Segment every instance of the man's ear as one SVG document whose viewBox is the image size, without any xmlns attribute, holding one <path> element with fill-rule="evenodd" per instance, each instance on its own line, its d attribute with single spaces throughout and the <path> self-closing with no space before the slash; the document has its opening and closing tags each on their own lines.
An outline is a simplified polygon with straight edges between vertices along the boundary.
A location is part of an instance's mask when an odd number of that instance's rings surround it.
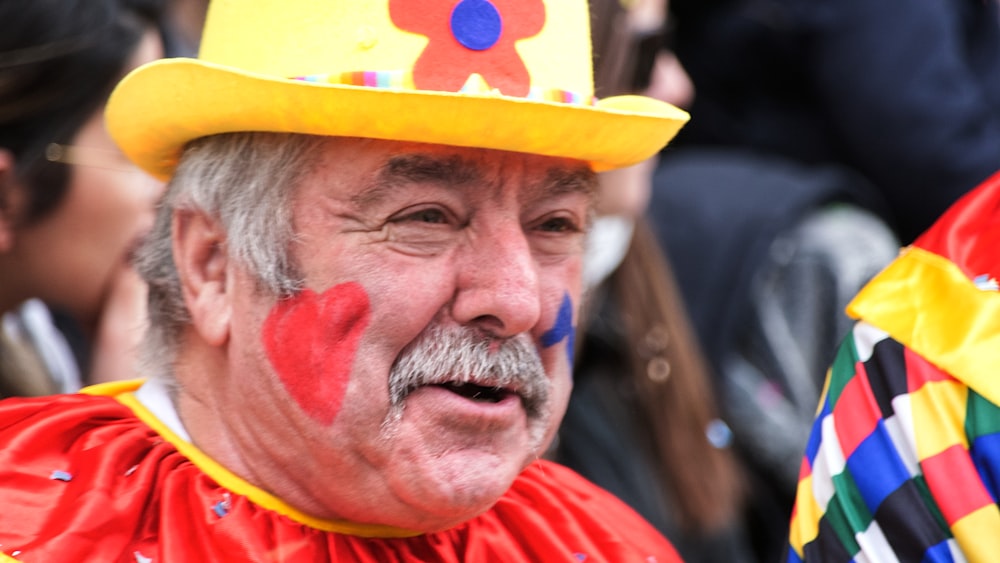
<svg viewBox="0 0 1000 563">
<path fill-rule="evenodd" d="M 191 317 L 193 326 L 203 340 L 214 346 L 223 346 L 229 338 L 229 322 L 231 318 L 230 289 L 227 278 L 229 262 L 224 231 L 217 221 L 201 212 L 189 211 L 177 211 L 172 218 L 173 251 L 181 286 L 182 294 Z"/>
<path fill-rule="evenodd" d="M 0 253 L 7 252 L 13 247 L 15 226 L 18 221 L 18 217 L 24 212 L 23 208 L 26 203 L 26 194 L 16 178 L 14 169 L 15 161 L 13 153 L 6 149 L 0 147 Z"/>
</svg>

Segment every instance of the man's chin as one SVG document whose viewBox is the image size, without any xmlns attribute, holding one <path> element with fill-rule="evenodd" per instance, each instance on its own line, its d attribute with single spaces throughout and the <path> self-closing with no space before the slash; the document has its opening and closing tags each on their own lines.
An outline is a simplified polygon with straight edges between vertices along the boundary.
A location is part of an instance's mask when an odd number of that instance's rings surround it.
<svg viewBox="0 0 1000 563">
<path fill-rule="evenodd" d="M 515 464 L 509 458 L 498 458 L 494 453 L 455 451 L 433 459 L 411 460 L 419 466 L 413 466 L 398 480 L 390 481 L 390 487 L 394 493 L 414 514 L 413 525 L 404 527 L 426 532 L 438 531 L 452 527 L 469 520 L 490 509 L 508 490 L 529 460 Z"/>
<path fill-rule="evenodd" d="M 405 399 L 402 412 L 388 420 L 383 430 L 383 439 L 392 445 L 384 468 L 392 495 L 418 514 L 422 513 L 420 531 L 428 531 L 427 523 L 433 522 L 433 528 L 450 527 L 474 517 L 493 506 L 527 465 L 542 455 L 543 440 L 548 430 L 544 420 L 528 416 L 518 397 L 495 402 L 472 401 L 436 387 L 418 388 Z"/>
</svg>

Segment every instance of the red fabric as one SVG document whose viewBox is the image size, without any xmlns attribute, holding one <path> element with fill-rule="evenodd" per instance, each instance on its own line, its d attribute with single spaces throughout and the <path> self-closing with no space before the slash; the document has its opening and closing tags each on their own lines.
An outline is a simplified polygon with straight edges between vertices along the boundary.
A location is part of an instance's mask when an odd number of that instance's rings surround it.
<svg viewBox="0 0 1000 563">
<path fill-rule="evenodd" d="M 914 245 L 953 261 L 971 280 L 984 274 L 1000 281 L 1000 262 L 997 258 L 997 253 L 1000 248 L 1000 173 L 996 173 L 975 189 L 964 196 L 947 210 L 932 227 L 915 241 Z"/>
<path fill-rule="evenodd" d="M 680 560 L 667 541 L 624 504 L 567 469 L 541 460 L 525 470 L 505 496 L 489 512 L 446 532 L 394 539 L 371 539 L 315 530 L 222 489 L 140 420 L 128 408 L 110 397 L 66 395 L 39 399 L 11 399 L 0 403 L 0 551 L 24 562 L 83 561 L 120 562 L 242 562 L 415 561 L 468 562 L 557 561 L 670 563 Z M 228 496 L 229 503 L 222 517 L 212 508 Z"/>
</svg>

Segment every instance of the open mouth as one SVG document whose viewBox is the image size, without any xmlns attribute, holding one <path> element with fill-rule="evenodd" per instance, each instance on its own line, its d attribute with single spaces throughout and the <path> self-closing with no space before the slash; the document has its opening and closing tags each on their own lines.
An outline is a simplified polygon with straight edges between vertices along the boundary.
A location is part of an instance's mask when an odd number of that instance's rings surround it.
<svg viewBox="0 0 1000 563">
<path fill-rule="evenodd" d="M 481 402 L 498 403 L 508 397 L 515 394 L 513 391 L 500 387 L 488 386 L 484 386 L 473 383 L 448 382 L 436 385 L 468 399 Z"/>
<path fill-rule="evenodd" d="M 438 324 L 434 324 L 404 349 L 391 367 L 388 382 L 390 404 L 401 410 L 409 394 L 425 387 L 443 390 L 482 408 L 512 408 L 519 402 L 530 419 L 543 415 L 548 400 L 550 382 L 534 342 L 525 334 L 505 339 L 498 339 L 466 327 Z"/>
</svg>

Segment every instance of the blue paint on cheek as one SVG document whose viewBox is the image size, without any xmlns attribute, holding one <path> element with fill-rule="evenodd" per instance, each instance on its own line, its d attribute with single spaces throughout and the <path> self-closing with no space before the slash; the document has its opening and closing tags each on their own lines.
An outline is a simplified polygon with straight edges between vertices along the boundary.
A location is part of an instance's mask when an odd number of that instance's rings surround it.
<svg viewBox="0 0 1000 563">
<path fill-rule="evenodd" d="M 543 334 L 541 340 L 543 347 L 548 348 L 566 340 L 566 349 L 568 362 L 571 370 L 573 366 L 573 361 L 576 327 L 572 324 L 573 310 L 573 306 L 572 301 L 568 293 L 566 293 L 560 306 L 554 326 Z"/>
</svg>

